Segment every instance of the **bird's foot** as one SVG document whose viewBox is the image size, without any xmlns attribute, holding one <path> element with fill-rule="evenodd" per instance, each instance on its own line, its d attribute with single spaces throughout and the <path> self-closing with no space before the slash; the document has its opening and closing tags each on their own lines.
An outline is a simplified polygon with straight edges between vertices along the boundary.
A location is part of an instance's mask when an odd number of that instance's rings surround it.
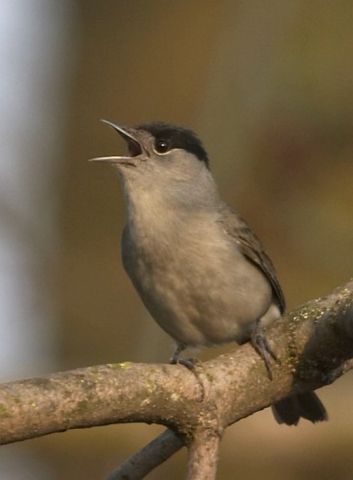
<svg viewBox="0 0 353 480">
<path fill-rule="evenodd" d="M 194 372 L 195 370 L 196 365 L 201 363 L 200 360 L 199 360 L 195 358 L 180 358 L 182 359 L 178 359 L 176 363 L 184 366 L 188 369 Z"/>
<path fill-rule="evenodd" d="M 178 345 L 175 351 L 170 359 L 170 364 L 179 364 L 184 366 L 190 370 L 194 371 L 195 367 L 196 364 L 201 362 L 198 359 L 194 358 L 179 358 L 182 351 L 185 350 L 186 346 L 182 344 L 178 344 Z"/>
<path fill-rule="evenodd" d="M 181 344 L 177 344 L 177 347 L 170 359 L 169 362 L 171 364 L 175 364 L 180 363 L 179 357 L 181 352 L 185 350 L 186 346 L 185 345 L 180 343 Z"/>
<path fill-rule="evenodd" d="M 278 358 L 271 348 L 264 333 L 258 324 L 253 331 L 251 337 L 251 343 L 253 347 L 263 360 L 268 374 L 269 379 L 272 380 L 273 378 L 271 366 L 270 362 L 271 358 L 279 364 L 279 360 Z"/>
<path fill-rule="evenodd" d="M 180 353 L 186 348 L 184 344 L 179 344 L 176 349 L 174 353 L 170 359 L 170 364 L 179 364 L 184 366 L 193 373 L 195 377 L 201 388 L 201 397 L 200 401 L 203 401 L 205 394 L 205 390 L 204 385 L 195 366 L 201 363 L 198 359 L 194 358 L 189 358 L 185 359 L 183 358 L 179 358 Z"/>
</svg>

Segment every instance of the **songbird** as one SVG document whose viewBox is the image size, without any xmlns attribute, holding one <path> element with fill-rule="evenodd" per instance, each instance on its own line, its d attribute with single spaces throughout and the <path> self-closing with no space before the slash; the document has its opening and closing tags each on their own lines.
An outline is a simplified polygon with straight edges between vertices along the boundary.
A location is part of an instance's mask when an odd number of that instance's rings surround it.
<svg viewBox="0 0 353 480">
<path fill-rule="evenodd" d="M 222 200 L 211 172 L 207 153 L 198 137 L 189 129 L 158 122 L 127 128 L 104 121 L 120 134 L 127 143 L 129 155 L 101 157 L 91 160 L 107 162 L 118 172 L 127 204 L 127 222 L 122 235 L 122 258 L 124 267 L 147 309 L 158 324 L 176 341 L 177 347 L 170 363 L 178 362 L 180 353 L 188 346 L 209 346 L 232 342 L 239 344 L 250 342 L 263 360 L 270 378 L 272 378 L 271 361 L 276 360 L 264 333 L 266 327 L 281 317 L 285 309 L 285 299 L 272 262 L 254 233 L 241 217 Z M 280 423 L 296 426 L 301 416 L 313 422 L 325 420 L 327 416 L 324 406 L 314 392 L 310 391 L 285 398 L 272 406 L 275 419 Z"/>
</svg>

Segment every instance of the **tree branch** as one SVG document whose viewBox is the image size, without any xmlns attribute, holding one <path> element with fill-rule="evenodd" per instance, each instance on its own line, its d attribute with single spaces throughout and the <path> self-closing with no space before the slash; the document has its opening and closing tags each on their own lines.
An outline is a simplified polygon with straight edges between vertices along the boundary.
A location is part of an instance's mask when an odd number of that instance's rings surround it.
<svg viewBox="0 0 353 480">
<path fill-rule="evenodd" d="M 183 408 L 187 418 L 194 425 L 196 414 L 191 406 L 197 404 L 201 394 L 201 388 L 195 379 L 194 375 L 182 366 L 133 364 L 126 362 L 124 363 L 90 367 L 31 379 L 4 384 L 0 386 L 0 444 L 4 444 L 75 428 L 80 428 L 117 423 L 142 422 L 178 425 L 180 412 Z M 185 404 L 190 406 L 186 409 Z"/>
<path fill-rule="evenodd" d="M 219 450 L 220 437 L 218 432 L 206 429 L 207 430 L 202 429 L 201 431 L 195 432 L 194 438 L 189 447 L 188 472 L 187 480 L 213 480 L 216 478 Z"/>
<path fill-rule="evenodd" d="M 106 480 L 141 480 L 151 471 L 162 463 L 184 446 L 183 440 L 172 431 L 168 429 L 160 435 L 138 452 L 131 456 L 114 471 L 109 476 Z"/>
<path fill-rule="evenodd" d="M 268 379 L 263 362 L 248 343 L 229 354 L 220 356 L 211 361 L 197 364 L 194 373 L 179 365 L 150 365 L 126 363 L 92 367 L 55 374 L 43 377 L 0 385 L 0 443 L 4 444 L 74 428 L 79 428 L 116 423 L 136 422 L 159 423 L 170 427 L 181 436 L 189 447 L 191 463 L 195 463 L 201 452 L 199 436 L 208 450 L 207 457 L 217 459 L 217 442 L 213 433 L 209 439 L 205 432 L 217 432 L 217 439 L 226 427 L 288 395 L 302 391 L 315 389 L 332 382 L 353 367 L 353 280 L 327 296 L 310 302 L 285 316 L 268 330 L 267 337 L 280 360 L 280 364 L 273 364 L 273 381 Z M 161 439 L 152 442 L 152 448 L 146 448 L 139 453 L 138 463 L 150 462 L 151 468 L 163 461 L 180 447 L 174 435 L 166 433 L 163 439 L 164 453 L 158 456 L 155 447 L 160 445 Z M 131 467 L 131 461 L 124 464 L 121 475 Z M 190 473 L 188 478 L 193 480 L 198 477 Z M 213 467 L 209 465 L 210 473 Z"/>
</svg>

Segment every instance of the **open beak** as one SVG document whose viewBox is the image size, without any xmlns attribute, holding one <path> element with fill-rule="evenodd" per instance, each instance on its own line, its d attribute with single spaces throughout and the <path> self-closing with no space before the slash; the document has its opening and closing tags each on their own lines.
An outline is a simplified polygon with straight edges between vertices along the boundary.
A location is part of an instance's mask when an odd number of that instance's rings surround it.
<svg viewBox="0 0 353 480">
<path fill-rule="evenodd" d="M 127 143 L 129 148 L 130 156 L 106 156 L 93 158 L 88 161 L 95 161 L 106 162 L 112 164 L 117 164 L 131 166 L 136 167 L 134 157 L 136 157 L 142 153 L 142 147 L 139 141 L 133 134 L 130 129 L 126 129 L 107 120 L 101 119 L 101 121 L 111 127 L 121 135 Z"/>
</svg>

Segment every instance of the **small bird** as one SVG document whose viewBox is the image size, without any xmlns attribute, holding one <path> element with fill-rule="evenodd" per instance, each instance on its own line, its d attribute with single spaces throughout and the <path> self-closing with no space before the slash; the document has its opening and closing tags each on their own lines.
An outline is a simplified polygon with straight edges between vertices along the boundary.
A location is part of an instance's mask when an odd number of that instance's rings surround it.
<svg viewBox="0 0 353 480">
<path fill-rule="evenodd" d="M 285 309 L 285 300 L 272 263 L 255 234 L 240 216 L 221 200 L 216 184 L 210 170 L 208 156 L 200 140 L 191 130 L 161 122 L 156 122 L 128 128 L 103 120 L 122 136 L 127 143 L 129 155 L 100 157 L 91 160 L 107 162 L 115 168 L 119 175 L 127 204 L 127 222 L 122 235 L 122 259 L 124 267 L 147 309 L 158 324 L 176 341 L 177 347 L 170 363 L 177 363 L 181 352 L 188 346 L 209 346 L 232 342 L 239 344 L 250 342 L 261 357 L 271 378 L 271 358 L 277 360 L 266 339 L 264 328 L 281 317 Z M 315 393 L 310 391 L 285 398 L 272 406 L 275 419 L 280 423 L 296 425 L 301 417 L 316 422 L 327 419 L 325 408 Z"/>
</svg>

